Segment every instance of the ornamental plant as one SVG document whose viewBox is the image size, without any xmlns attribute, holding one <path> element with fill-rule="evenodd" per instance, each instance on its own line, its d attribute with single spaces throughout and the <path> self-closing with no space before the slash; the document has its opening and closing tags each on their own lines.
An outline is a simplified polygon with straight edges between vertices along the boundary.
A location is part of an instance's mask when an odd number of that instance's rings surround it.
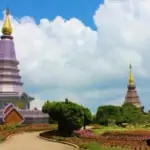
<svg viewBox="0 0 150 150">
<path fill-rule="evenodd" d="M 83 126 L 88 125 L 86 124 L 90 123 L 90 119 L 93 117 L 90 117 L 91 113 L 90 114 L 89 109 L 87 109 L 80 105 L 72 102 L 67 99 L 65 101 L 59 102 L 51 102 L 47 101 L 44 105 L 42 109 L 43 112 L 48 113 L 50 117 L 54 120 L 58 122 L 58 131 L 64 133 L 68 133 L 66 134 L 71 135 L 74 130 L 78 130 Z"/>
</svg>

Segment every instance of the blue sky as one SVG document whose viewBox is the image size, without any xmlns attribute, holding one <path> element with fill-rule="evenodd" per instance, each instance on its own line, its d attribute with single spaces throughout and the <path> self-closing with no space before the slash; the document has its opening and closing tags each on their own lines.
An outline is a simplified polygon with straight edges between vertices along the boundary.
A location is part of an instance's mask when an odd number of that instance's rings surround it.
<svg viewBox="0 0 150 150">
<path fill-rule="evenodd" d="M 63 100 L 67 97 L 72 100 L 85 105 L 90 108 L 92 112 L 96 112 L 97 106 L 109 104 L 122 105 L 126 93 L 129 61 L 133 66 L 133 70 L 139 95 L 142 103 L 146 108 L 147 111 L 150 107 L 149 99 L 150 95 L 149 79 L 150 69 L 149 64 L 150 52 L 149 54 L 150 32 L 149 28 L 150 26 L 150 1 L 137 0 L 121 1 L 111 0 L 103 5 L 104 2 L 100 0 L 45 0 L 41 1 L 21 0 L 2 0 L 0 6 L 0 10 L 3 11 L 6 7 L 10 8 L 12 16 L 13 35 L 14 37 L 17 56 L 20 62 L 21 73 L 25 91 L 36 98 L 35 105 L 43 104 L 45 100 Z M 2 23 L 3 16 L 0 12 L 0 23 Z M 30 18 L 31 16 L 36 22 L 36 23 Z M 23 17 L 28 16 L 27 19 Z"/>
<path fill-rule="evenodd" d="M 75 17 L 81 20 L 82 20 L 85 25 L 89 26 L 94 29 L 96 28 L 93 20 L 93 16 L 95 12 L 95 11 L 103 1 L 104 0 L 36 0 L 2 0 L 0 5 L 0 9 L 1 11 L 8 7 L 10 8 L 11 12 L 15 17 L 19 17 L 26 16 L 26 15 L 34 17 L 34 18 L 38 23 L 41 18 L 49 18 L 50 20 L 55 18 L 55 17 L 59 15 L 66 19 L 69 19 Z M 2 17 L 2 14 L 0 14 L 0 17 Z"/>
</svg>

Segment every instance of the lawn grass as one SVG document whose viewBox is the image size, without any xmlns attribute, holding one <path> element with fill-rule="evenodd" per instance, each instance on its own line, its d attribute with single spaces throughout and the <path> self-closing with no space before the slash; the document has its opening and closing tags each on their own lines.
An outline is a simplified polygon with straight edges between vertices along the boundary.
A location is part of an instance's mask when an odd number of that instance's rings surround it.
<svg viewBox="0 0 150 150">
<path fill-rule="evenodd" d="M 96 128 L 93 128 L 92 130 L 95 134 L 99 134 L 110 131 L 123 131 L 128 130 L 128 129 L 120 127 L 110 126 L 105 127 L 107 126 L 100 126 Z"/>
<path fill-rule="evenodd" d="M 150 130 L 148 128 L 138 127 L 140 126 L 134 127 L 135 126 L 130 127 L 122 128 L 124 127 L 112 126 L 103 126 L 97 125 L 97 126 L 92 128 L 92 131 L 96 134 L 101 134 L 105 132 L 112 131 L 126 131 L 131 130 L 129 131 L 134 130 Z"/>
</svg>

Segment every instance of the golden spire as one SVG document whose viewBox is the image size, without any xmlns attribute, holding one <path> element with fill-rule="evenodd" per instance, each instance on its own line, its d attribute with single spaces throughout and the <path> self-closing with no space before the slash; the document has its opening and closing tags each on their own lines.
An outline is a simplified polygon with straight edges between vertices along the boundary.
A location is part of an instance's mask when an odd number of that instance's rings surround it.
<svg viewBox="0 0 150 150">
<path fill-rule="evenodd" d="M 5 16 L 5 18 L 2 29 L 2 33 L 5 35 L 11 35 L 12 31 L 12 28 L 9 17 L 9 11 L 10 10 L 6 9 Z"/>
<path fill-rule="evenodd" d="M 129 86 L 131 86 L 135 85 L 134 80 L 133 74 L 132 71 L 132 65 L 130 63 L 129 68 L 129 75 L 128 82 Z"/>
</svg>

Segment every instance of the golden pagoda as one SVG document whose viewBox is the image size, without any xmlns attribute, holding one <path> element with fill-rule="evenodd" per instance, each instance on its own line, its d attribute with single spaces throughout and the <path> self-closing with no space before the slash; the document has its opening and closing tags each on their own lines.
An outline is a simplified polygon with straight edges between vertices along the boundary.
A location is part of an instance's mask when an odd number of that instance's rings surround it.
<svg viewBox="0 0 150 150">
<path fill-rule="evenodd" d="M 12 28 L 11 23 L 9 17 L 9 11 L 7 8 L 5 14 L 5 19 L 3 24 L 2 31 L 3 35 L 8 35 L 9 37 L 12 33 Z"/>
<path fill-rule="evenodd" d="M 137 93 L 135 84 L 134 77 L 132 71 L 132 66 L 130 63 L 129 67 L 129 71 L 128 84 L 126 95 L 124 103 L 125 105 L 125 103 L 129 103 L 134 105 L 139 108 L 141 107 L 141 105 L 138 94 Z"/>
</svg>

